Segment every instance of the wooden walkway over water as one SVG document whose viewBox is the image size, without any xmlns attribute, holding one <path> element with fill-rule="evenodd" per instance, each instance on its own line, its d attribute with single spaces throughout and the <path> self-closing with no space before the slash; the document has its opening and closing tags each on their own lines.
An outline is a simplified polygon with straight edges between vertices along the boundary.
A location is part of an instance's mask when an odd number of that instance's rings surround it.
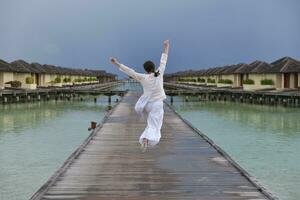
<svg viewBox="0 0 300 200">
<path fill-rule="evenodd" d="M 110 97 L 115 95 L 122 96 L 127 91 L 121 90 L 113 90 L 110 88 L 116 87 L 120 85 L 126 83 L 123 81 L 112 81 L 114 82 L 99 83 L 83 85 L 79 85 L 59 87 L 39 88 L 34 90 L 24 89 L 0 89 L 0 104 L 14 103 L 25 102 L 40 101 L 44 100 L 45 101 L 52 99 L 58 100 L 59 99 L 64 99 L 69 100 L 77 96 L 79 98 L 80 95 L 103 95 L 108 96 L 108 102 L 112 101 Z"/>
<path fill-rule="evenodd" d="M 115 200 L 135 200 L 139 199 L 150 200 L 160 199 L 165 200 L 187 200 L 234 200 L 238 199 L 249 200 L 272 199 L 272 195 L 257 183 L 252 181 L 253 178 L 242 169 L 224 152 L 210 140 L 188 124 L 165 103 L 165 111 L 161 142 L 154 148 L 149 149 L 143 154 L 138 143 L 138 138 L 145 126 L 145 121 L 136 116 L 133 107 L 138 97 L 136 93 L 130 91 L 123 98 L 104 119 L 102 123 L 98 126 L 77 150 L 68 158 L 60 169 L 32 196 L 31 200 L 40 199 L 56 199 Z"/>
</svg>

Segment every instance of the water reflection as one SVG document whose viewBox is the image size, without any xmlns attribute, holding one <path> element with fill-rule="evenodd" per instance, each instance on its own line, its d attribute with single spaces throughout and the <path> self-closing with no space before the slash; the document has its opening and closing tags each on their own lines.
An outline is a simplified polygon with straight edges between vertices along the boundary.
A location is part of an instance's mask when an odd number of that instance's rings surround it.
<svg viewBox="0 0 300 200">
<path fill-rule="evenodd" d="M 90 132 L 88 130 L 91 121 L 100 122 L 105 114 L 109 105 L 107 96 L 88 96 L 81 96 L 82 100 L 76 99 L 69 101 L 56 101 L 53 100 L 46 102 L 24 103 L 0 105 L 0 199 L 11 199 L 18 200 L 29 199 L 32 194 L 43 184 L 47 181 L 50 176 L 60 167 L 67 158 L 84 140 Z M 132 83 L 134 84 L 122 84 L 112 90 L 140 90 L 140 84 Z M 110 105 L 113 106 L 120 97 L 116 96 L 112 96 Z M 98 99 L 94 103 L 94 97 Z"/>
<path fill-rule="evenodd" d="M 300 135 L 300 109 L 296 108 L 277 106 L 258 105 L 250 104 L 244 104 L 229 102 L 185 102 L 179 97 L 177 97 L 177 100 L 174 104 L 175 107 L 182 112 L 187 112 L 196 110 L 200 112 L 204 112 L 208 115 L 213 115 L 224 119 L 228 121 L 233 121 L 243 126 L 252 127 L 258 129 L 259 132 L 267 132 L 275 134 L 288 135 Z"/>
<path fill-rule="evenodd" d="M 99 96 L 97 97 L 101 102 L 95 103 L 86 97 L 87 98 L 84 102 L 78 101 L 57 101 L 40 102 L 32 103 L 17 104 L 5 105 L 0 108 L 0 133 L 11 133 L 9 132 L 19 133 L 28 128 L 33 128 L 39 126 L 47 121 L 51 121 L 53 119 L 64 115 L 69 112 L 80 111 L 84 111 L 105 112 L 107 104 L 105 101 L 105 97 Z"/>
<path fill-rule="evenodd" d="M 23 103 L 0 106 L 0 189 L 0 199 L 13 199 L 18 200 L 29 199 L 32 194 L 43 184 L 78 146 L 82 143 L 89 133 L 87 129 L 91 121 L 101 121 L 106 112 L 107 106 L 107 97 L 103 96 L 97 96 L 97 101 L 95 104 L 92 96 L 83 96 L 84 100 L 62 101 L 54 102 L 56 101 L 29 103 Z M 112 104 L 114 104 L 116 97 L 112 97 Z"/>
</svg>

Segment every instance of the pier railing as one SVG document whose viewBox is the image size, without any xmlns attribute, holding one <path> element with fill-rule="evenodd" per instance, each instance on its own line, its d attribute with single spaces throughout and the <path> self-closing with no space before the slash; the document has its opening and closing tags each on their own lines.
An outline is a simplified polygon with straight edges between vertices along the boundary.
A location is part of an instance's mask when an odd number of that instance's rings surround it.
<svg viewBox="0 0 300 200">
<path fill-rule="evenodd" d="M 123 81 L 114 81 L 112 82 L 86 85 L 78 86 L 56 87 L 52 88 L 39 88 L 34 90 L 18 89 L 10 89 L 0 90 L 0 103 L 5 104 L 23 102 L 42 101 L 42 100 L 46 101 L 52 99 L 59 100 L 70 100 L 76 98 L 80 99 L 82 95 L 87 95 L 85 94 L 94 95 L 103 95 L 108 96 L 108 101 L 111 102 L 111 96 L 115 95 L 122 96 L 126 91 L 115 90 L 110 89 L 124 83 Z"/>
<path fill-rule="evenodd" d="M 228 101 L 244 103 L 264 104 L 271 105 L 278 105 L 300 107 L 300 89 L 272 90 L 247 91 L 238 88 L 220 88 L 201 86 L 194 86 L 190 85 L 173 83 L 165 82 L 164 86 L 166 90 L 166 94 L 170 96 L 171 102 L 172 104 L 173 100 L 173 96 L 177 96 L 179 95 L 184 97 L 186 101 L 190 101 L 189 100 L 188 96 L 195 96 L 200 101 L 204 100 L 215 101 Z"/>
</svg>

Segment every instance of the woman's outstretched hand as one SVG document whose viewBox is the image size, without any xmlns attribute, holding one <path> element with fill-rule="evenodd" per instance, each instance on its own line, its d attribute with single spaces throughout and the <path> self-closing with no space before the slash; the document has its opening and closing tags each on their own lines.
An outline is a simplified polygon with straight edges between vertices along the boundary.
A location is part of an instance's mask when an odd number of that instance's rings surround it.
<svg viewBox="0 0 300 200">
<path fill-rule="evenodd" d="M 112 64 L 119 66 L 120 64 L 116 58 L 112 57 L 111 56 L 110 60 Z"/>
<path fill-rule="evenodd" d="M 168 54 L 169 50 L 169 40 L 165 40 L 163 43 L 164 51 L 164 53 Z"/>
</svg>

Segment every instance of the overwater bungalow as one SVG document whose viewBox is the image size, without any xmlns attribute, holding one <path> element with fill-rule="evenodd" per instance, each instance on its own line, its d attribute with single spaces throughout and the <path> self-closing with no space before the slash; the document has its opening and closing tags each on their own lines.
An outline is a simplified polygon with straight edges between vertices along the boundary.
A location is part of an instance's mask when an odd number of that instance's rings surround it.
<svg viewBox="0 0 300 200">
<path fill-rule="evenodd" d="M 195 84 L 197 81 L 196 71 L 194 70 L 187 70 L 189 71 L 177 72 L 174 77 L 178 77 L 177 80 L 178 82 L 191 84 Z"/>
<path fill-rule="evenodd" d="M 270 88 L 275 87 L 272 85 L 265 85 L 261 83 L 270 78 L 270 76 L 264 72 L 271 68 L 271 65 L 265 62 L 261 61 L 255 61 L 249 64 L 246 64 L 242 66 L 235 71 L 235 74 L 239 74 L 239 86 L 241 86 L 246 90 L 253 90 Z"/>
<path fill-rule="evenodd" d="M 22 88 L 35 89 L 37 85 L 36 82 L 36 76 L 34 76 L 38 73 L 36 69 L 35 68 L 33 69 L 30 68 L 30 64 L 26 62 L 23 60 L 17 60 L 10 63 L 10 65 L 13 70 L 13 79 L 9 81 L 18 81 L 22 84 L 21 85 Z"/>
<path fill-rule="evenodd" d="M 19 87 L 29 89 L 34 89 L 37 87 L 42 87 L 55 86 L 60 87 L 66 85 L 83 84 L 101 82 L 105 82 L 112 81 L 116 79 L 116 75 L 108 73 L 103 70 L 99 70 L 79 69 L 60 67 L 51 65 L 44 64 L 34 63 L 29 64 L 23 60 L 18 60 L 8 63 L 4 60 L 0 60 L 0 88 L 2 89 L 5 87 Z"/>
<path fill-rule="evenodd" d="M 284 57 L 270 64 L 262 61 L 256 61 L 250 64 L 250 67 L 245 69 L 240 69 L 245 76 L 245 79 L 243 84 L 243 88 L 247 90 L 255 89 L 254 90 L 260 89 L 273 88 L 278 90 L 286 88 L 290 89 L 299 87 L 300 62 L 296 60 L 289 57 Z"/>
<path fill-rule="evenodd" d="M 97 81 L 99 81 L 101 83 L 108 82 L 116 80 L 117 75 L 110 73 L 109 73 L 104 70 L 88 70 L 90 74 L 97 77 Z"/>
<path fill-rule="evenodd" d="M 247 65 L 242 63 L 241 64 L 226 66 L 222 68 L 223 69 L 218 72 L 218 82 L 217 86 L 220 87 L 240 87 L 241 77 L 239 73 L 236 73 L 236 70 L 245 65 Z"/>
<path fill-rule="evenodd" d="M 195 73 L 194 73 L 197 78 L 197 84 L 200 85 L 205 85 L 207 84 L 207 80 L 204 74 L 206 70 L 197 70 L 199 71 L 195 71 Z"/>
<path fill-rule="evenodd" d="M 289 57 L 284 57 L 282 58 L 277 60 L 272 63 L 271 64 L 272 67 L 264 72 L 275 82 L 276 88 L 299 88 L 300 86 L 299 80 L 300 78 L 300 61 L 294 59 Z"/>
<path fill-rule="evenodd" d="M 217 72 L 222 69 L 219 67 L 213 67 L 215 68 L 210 68 L 202 72 L 202 73 L 201 77 L 204 78 L 207 86 L 216 86 L 218 81 L 218 77 Z"/>
<path fill-rule="evenodd" d="M 187 74 L 187 71 L 177 71 L 179 72 L 172 73 L 168 73 L 164 74 L 164 80 L 168 82 L 185 82 L 183 81 Z"/>
<path fill-rule="evenodd" d="M 9 64 L 5 61 L 0 59 L 0 89 L 3 89 L 5 85 L 6 82 L 13 80 L 13 71 Z"/>
</svg>

